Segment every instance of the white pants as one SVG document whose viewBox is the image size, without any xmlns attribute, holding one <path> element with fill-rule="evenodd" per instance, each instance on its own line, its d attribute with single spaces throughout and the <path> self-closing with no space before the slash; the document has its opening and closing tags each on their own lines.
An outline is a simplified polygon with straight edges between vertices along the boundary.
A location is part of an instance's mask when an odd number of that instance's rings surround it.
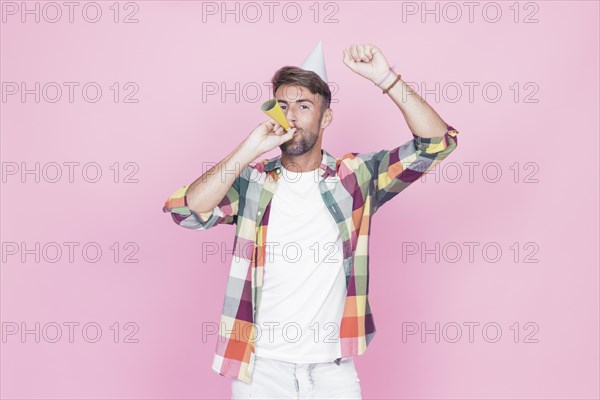
<svg viewBox="0 0 600 400">
<path fill-rule="evenodd" d="M 251 385 L 237 379 L 232 379 L 232 399 L 362 399 L 360 381 L 352 358 L 342 359 L 339 365 L 333 361 L 320 363 L 291 363 L 257 356 L 254 361 L 254 368 L 252 372 L 252 380 Z"/>
</svg>

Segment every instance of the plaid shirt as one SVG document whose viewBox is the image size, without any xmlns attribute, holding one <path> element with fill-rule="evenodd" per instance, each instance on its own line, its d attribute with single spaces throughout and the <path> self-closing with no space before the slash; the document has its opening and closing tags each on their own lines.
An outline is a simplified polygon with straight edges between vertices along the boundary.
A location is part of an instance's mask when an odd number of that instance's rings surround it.
<svg viewBox="0 0 600 400">
<path fill-rule="evenodd" d="M 456 148 L 458 131 L 449 125 L 443 137 L 423 138 L 413 134 L 413 139 L 393 149 L 360 154 L 348 153 L 337 159 L 323 149 L 321 162 L 318 172 L 319 188 L 324 202 L 338 225 L 343 244 L 343 266 L 346 277 L 347 293 L 339 333 L 342 358 L 364 354 L 376 331 L 368 297 L 369 271 L 369 245 L 370 219 L 381 206 L 429 171 Z M 246 165 L 218 205 L 210 212 L 196 213 L 187 207 L 186 192 L 189 185 L 181 187 L 166 200 L 162 211 L 170 213 L 176 224 L 189 229 L 206 230 L 220 224 L 237 224 L 233 252 L 212 369 L 219 374 L 251 383 L 255 353 L 255 314 L 260 305 L 266 252 L 266 243 L 271 201 L 281 175 L 281 157 L 277 157 Z"/>
</svg>

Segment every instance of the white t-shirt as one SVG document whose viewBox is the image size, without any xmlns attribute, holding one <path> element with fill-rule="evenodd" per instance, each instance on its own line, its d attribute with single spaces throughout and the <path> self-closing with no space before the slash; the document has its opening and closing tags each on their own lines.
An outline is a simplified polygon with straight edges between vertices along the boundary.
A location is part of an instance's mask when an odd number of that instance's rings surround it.
<svg viewBox="0 0 600 400">
<path fill-rule="evenodd" d="M 311 363 L 332 361 L 340 357 L 339 333 L 346 295 L 346 284 L 343 266 L 342 242 L 337 224 L 324 202 L 318 186 L 318 169 L 303 173 L 290 171 L 282 167 L 282 174 L 272 200 L 269 217 L 262 294 L 255 322 L 257 329 L 255 352 L 259 356 L 297 363 Z"/>
</svg>

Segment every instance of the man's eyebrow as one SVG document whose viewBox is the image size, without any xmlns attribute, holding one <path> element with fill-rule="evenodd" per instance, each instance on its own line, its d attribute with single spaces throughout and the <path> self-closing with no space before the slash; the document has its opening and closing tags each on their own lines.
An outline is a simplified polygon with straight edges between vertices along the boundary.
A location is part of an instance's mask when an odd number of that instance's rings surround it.
<svg viewBox="0 0 600 400">
<path fill-rule="evenodd" d="M 314 105 L 315 103 L 312 101 L 308 99 L 300 99 L 296 101 L 296 103 L 303 102 L 308 102 Z M 278 99 L 278 102 L 288 104 L 288 102 L 284 100 Z"/>
</svg>

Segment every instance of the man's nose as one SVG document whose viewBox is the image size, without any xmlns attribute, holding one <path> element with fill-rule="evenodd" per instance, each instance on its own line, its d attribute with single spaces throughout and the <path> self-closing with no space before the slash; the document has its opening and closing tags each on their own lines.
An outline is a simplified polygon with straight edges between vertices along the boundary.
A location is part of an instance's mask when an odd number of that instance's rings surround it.
<svg viewBox="0 0 600 400">
<path fill-rule="evenodd" d="M 296 122 L 296 118 L 293 112 L 292 113 L 289 109 L 285 111 L 285 116 L 288 122 L 290 123 L 291 127 L 294 127 Z"/>
</svg>

